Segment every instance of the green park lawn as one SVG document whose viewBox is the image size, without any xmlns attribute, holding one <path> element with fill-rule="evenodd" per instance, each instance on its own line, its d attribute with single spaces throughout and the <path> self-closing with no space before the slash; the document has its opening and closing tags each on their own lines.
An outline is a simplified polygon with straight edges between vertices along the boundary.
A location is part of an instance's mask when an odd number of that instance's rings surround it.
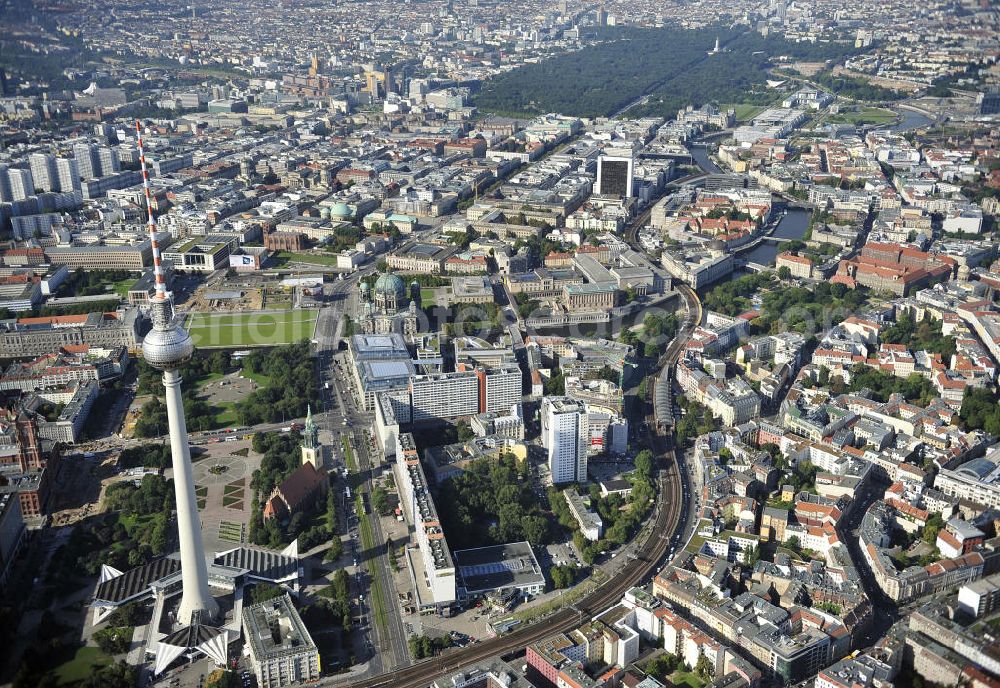
<svg viewBox="0 0 1000 688">
<path fill-rule="evenodd" d="M 215 418 L 216 427 L 224 427 L 238 424 L 238 417 L 235 402 L 224 402 L 215 404 L 218 411 Z"/>
<path fill-rule="evenodd" d="M 724 112 L 730 108 L 734 109 L 737 121 L 744 122 L 749 120 L 767 108 L 766 106 L 744 103 L 736 103 L 734 104 L 728 104 L 720 105 L 719 109 Z"/>
<path fill-rule="evenodd" d="M 335 267 L 337 263 L 337 256 L 333 254 L 308 253 L 298 252 L 278 251 L 275 257 L 281 264 L 296 263 L 300 263 L 330 267 Z"/>
<path fill-rule="evenodd" d="M 127 298 L 130 287 L 136 282 L 136 278 L 131 278 L 130 278 L 113 283 L 113 291 L 123 300 Z"/>
<path fill-rule="evenodd" d="M 204 348 L 222 348 L 284 345 L 312 337 L 318 313 L 314 310 L 305 309 L 282 312 L 234 313 L 197 313 L 189 315 L 185 324 L 197 347 Z"/>
<path fill-rule="evenodd" d="M 242 376 L 255 382 L 260 387 L 267 387 L 270 383 L 270 377 L 262 373 L 253 373 L 244 369 L 240 372 Z"/>
<path fill-rule="evenodd" d="M 111 665 L 112 660 L 97 647 L 81 646 L 70 659 L 54 668 L 54 673 L 60 685 L 71 685 L 92 676 L 94 667 Z"/>
<path fill-rule="evenodd" d="M 669 678 L 671 683 L 678 688 L 685 686 L 688 688 L 702 688 L 706 683 L 693 672 L 675 671 Z"/>
</svg>

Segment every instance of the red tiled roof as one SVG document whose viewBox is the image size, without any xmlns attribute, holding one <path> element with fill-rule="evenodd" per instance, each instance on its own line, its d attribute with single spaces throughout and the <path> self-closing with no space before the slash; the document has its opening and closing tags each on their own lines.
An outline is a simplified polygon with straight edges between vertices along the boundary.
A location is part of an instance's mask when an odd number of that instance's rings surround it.
<svg viewBox="0 0 1000 688">
<path fill-rule="evenodd" d="M 313 495 L 327 478 L 326 473 L 318 470 L 310 463 L 304 463 L 282 482 L 278 489 L 279 492 L 287 503 L 290 509 L 294 511 L 304 500 Z"/>
</svg>

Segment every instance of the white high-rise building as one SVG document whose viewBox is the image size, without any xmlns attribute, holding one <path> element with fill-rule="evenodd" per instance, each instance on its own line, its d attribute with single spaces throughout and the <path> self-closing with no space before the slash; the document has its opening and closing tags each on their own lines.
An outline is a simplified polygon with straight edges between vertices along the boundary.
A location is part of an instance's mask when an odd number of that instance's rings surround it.
<svg viewBox="0 0 1000 688">
<path fill-rule="evenodd" d="M 500 413 L 506 411 L 522 401 L 522 376 L 520 368 L 515 364 L 509 364 L 504 366 L 481 371 L 481 401 L 479 413 Z"/>
<path fill-rule="evenodd" d="M 120 162 L 116 150 L 107 146 L 97 146 L 86 143 L 78 143 L 73 148 L 79 171 L 80 177 L 85 180 L 95 179 L 113 174 L 120 171 Z"/>
<path fill-rule="evenodd" d="M 542 399 L 541 412 L 541 430 L 543 445 L 548 451 L 548 461 L 551 483 L 556 484 L 575 482 L 585 482 L 587 478 L 589 432 L 588 421 L 588 412 L 584 403 L 565 397 L 546 397 Z"/>
<path fill-rule="evenodd" d="M 522 400 L 522 374 L 517 364 L 509 364 L 497 368 L 469 370 L 413 376 L 409 385 L 413 421 L 470 416 L 486 412 L 503 412 Z"/>
<path fill-rule="evenodd" d="M 76 159 L 64 158 L 56 158 L 56 186 L 55 190 L 63 192 L 74 192 L 81 193 L 82 185 L 78 166 Z"/>
<path fill-rule="evenodd" d="M 479 412 L 479 379 L 474 372 L 454 372 L 412 377 L 410 383 L 412 414 L 412 421 L 440 419 L 474 415 Z"/>
<path fill-rule="evenodd" d="M 31 172 L 27 169 L 9 168 L 6 172 L 6 179 L 9 189 L 10 195 L 9 199 L 0 198 L 0 201 L 11 201 L 11 202 L 24 200 L 33 195 L 35 187 L 33 178 Z"/>
<path fill-rule="evenodd" d="M 47 191 L 81 192 L 81 182 L 79 168 L 75 159 L 57 158 L 51 154 L 35 153 L 29 156 L 29 165 L 31 174 L 35 187 Z"/>
<path fill-rule="evenodd" d="M 401 510 L 407 521 L 414 529 L 413 533 L 418 546 L 424 569 L 423 576 L 430 591 L 430 598 L 420 600 L 422 606 L 431 604 L 447 606 L 456 600 L 456 567 L 436 510 L 429 484 L 421 464 L 412 434 L 403 433 L 397 436 L 395 454 L 396 458 L 395 477 L 399 492 Z"/>
<path fill-rule="evenodd" d="M 40 188 L 44 191 L 52 191 L 58 183 L 58 172 L 56 168 L 55 157 L 51 155 L 42 153 L 32 153 L 28 159 L 30 172 L 36 188 Z"/>
</svg>

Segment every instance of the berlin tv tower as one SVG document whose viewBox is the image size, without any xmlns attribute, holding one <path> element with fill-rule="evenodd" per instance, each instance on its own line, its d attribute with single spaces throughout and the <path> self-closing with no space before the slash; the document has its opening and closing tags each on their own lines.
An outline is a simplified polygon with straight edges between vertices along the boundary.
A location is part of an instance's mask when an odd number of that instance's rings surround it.
<svg viewBox="0 0 1000 688">
<path fill-rule="evenodd" d="M 155 284 L 155 293 L 151 301 L 153 329 L 145 336 L 142 347 L 146 362 L 163 373 L 171 450 L 182 574 L 182 598 L 178 613 L 178 623 L 185 625 L 211 621 L 219 612 L 218 604 L 209 591 L 207 567 L 201 536 L 201 528 L 197 508 L 190 453 L 180 385 L 181 379 L 179 368 L 190 359 L 195 349 L 190 334 L 174 321 L 172 299 L 167 293 L 163 276 L 140 123 L 137 119 L 136 132 L 148 217 L 148 227 L 152 250 Z"/>
</svg>

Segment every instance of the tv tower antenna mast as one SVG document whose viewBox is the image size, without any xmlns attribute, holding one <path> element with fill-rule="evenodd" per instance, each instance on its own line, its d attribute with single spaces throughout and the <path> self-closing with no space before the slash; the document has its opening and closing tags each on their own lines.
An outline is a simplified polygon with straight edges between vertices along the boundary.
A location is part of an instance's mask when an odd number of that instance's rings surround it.
<svg viewBox="0 0 1000 688">
<path fill-rule="evenodd" d="M 145 361 L 163 373 L 167 411 L 180 550 L 182 581 L 182 597 L 178 613 L 178 623 L 185 625 L 207 622 L 218 615 L 219 606 L 209 591 L 207 565 L 202 541 L 181 390 L 180 368 L 192 357 L 195 346 L 189 334 L 174 318 L 172 298 L 167 292 L 162 272 L 161 259 L 140 123 L 137 119 L 135 125 L 148 219 L 148 228 L 152 251 L 155 291 L 151 304 L 153 328 L 144 339 L 142 347 Z"/>
</svg>

